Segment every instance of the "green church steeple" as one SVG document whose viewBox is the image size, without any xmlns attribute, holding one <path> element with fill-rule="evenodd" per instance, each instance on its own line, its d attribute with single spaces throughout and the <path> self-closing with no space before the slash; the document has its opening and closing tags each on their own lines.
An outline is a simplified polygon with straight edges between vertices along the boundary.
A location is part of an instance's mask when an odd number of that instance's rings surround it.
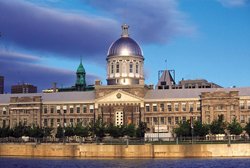
<svg viewBox="0 0 250 168">
<path fill-rule="evenodd" d="M 85 90 L 86 86 L 85 76 L 86 74 L 85 70 L 82 64 L 82 58 L 80 62 L 80 63 L 77 69 L 76 76 L 77 74 L 76 85 L 75 83 L 76 89 L 76 90 L 81 91 Z"/>
</svg>

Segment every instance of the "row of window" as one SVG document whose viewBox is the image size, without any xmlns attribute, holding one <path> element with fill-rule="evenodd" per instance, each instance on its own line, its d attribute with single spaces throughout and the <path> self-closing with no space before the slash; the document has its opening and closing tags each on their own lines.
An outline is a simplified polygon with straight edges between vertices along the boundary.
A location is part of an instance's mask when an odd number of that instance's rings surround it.
<svg viewBox="0 0 250 168">
<path fill-rule="evenodd" d="M 43 124 L 45 127 L 50 126 L 48 127 L 62 126 L 64 123 L 64 126 L 69 126 L 74 125 L 80 123 L 81 123 L 86 126 L 87 125 L 92 122 L 93 122 L 93 119 L 91 118 L 83 118 L 85 119 L 78 118 L 74 118 L 64 119 L 58 118 L 56 119 L 53 118 L 49 119 L 43 119 Z"/>
<path fill-rule="evenodd" d="M 169 124 L 167 125 L 179 124 L 181 122 L 186 122 L 187 120 L 191 120 L 191 117 L 181 116 L 183 117 L 178 116 L 174 117 L 169 116 L 171 117 L 146 117 L 146 123 L 154 125 L 160 125 Z M 195 120 L 201 120 L 201 117 L 199 116 L 197 117 L 192 118 Z"/>
<path fill-rule="evenodd" d="M 113 63 L 112 61 L 111 66 L 110 74 L 111 72 L 111 74 L 116 73 L 120 73 L 120 63 L 119 62 Z M 133 73 L 134 67 L 134 66 L 133 62 L 130 62 L 129 65 L 129 73 Z M 139 64 L 138 61 L 135 65 L 135 73 L 139 73 Z M 123 70 L 126 71 L 126 70 L 127 69 Z"/>
<path fill-rule="evenodd" d="M 188 111 L 189 112 L 193 112 L 194 110 L 194 104 L 189 104 L 188 108 L 187 105 L 187 103 L 182 103 L 181 105 L 178 103 L 174 103 L 174 105 L 173 105 L 169 103 L 168 105 L 167 103 L 167 106 L 166 110 L 169 112 L 175 111 L 176 112 L 180 111 L 180 110 L 184 112 Z M 154 112 L 159 112 L 157 111 L 163 112 L 165 111 L 165 105 L 166 104 L 162 103 L 160 105 L 159 103 L 159 107 L 157 104 L 152 104 L 152 106 L 151 108 L 150 105 L 151 104 L 146 104 L 145 106 L 145 110 L 146 112 L 150 112 L 152 111 L 150 109 L 152 108 L 153 113 Z M 196 107 L 196 111 L 200 111 L 201 109 L 199 102 L 198 104 L 197 102 Z M 181 106 L 181 110 L 180 108 Z"/>
<path fill-rule="evenodd" d="M 94 111 L 94 105 L 89 105 L 89 108 L 87 108 L 87 105 L 83 105 L 82 107 L 78 105 L 79 106 L 73 107 L 75 106 L 69 106 L 69 108 L 66 106 L 56 106 L 56 109 L 55 108 L 54 106 L 49 107 L 51 108 L 45 107 L 43 109 L 43 113 L 45 114 L 50 113 L 52 113 L 50 114 L 55 113 L 55 109 L 56 111 L 56 113 L 61 113 L 59 114 L 64 113 L 64 114 L 69 113 L 82 113 L 80 112 L 85 113 L 93 113 Z"/>
</svg>

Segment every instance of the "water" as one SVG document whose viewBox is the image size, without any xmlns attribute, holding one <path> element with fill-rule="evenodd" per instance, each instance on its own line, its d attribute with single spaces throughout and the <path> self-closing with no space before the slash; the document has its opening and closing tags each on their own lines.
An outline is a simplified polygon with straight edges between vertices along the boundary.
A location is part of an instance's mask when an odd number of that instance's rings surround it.
<svg viewBox="0 0 250 168">
<path fill-rule="evenodd" d="M 216 167 L 223 168 L 250 168 L 250 159 L 246 158 L 215 158 L 201 159 L 197 158 L 179 159 L 86 159 L 64 158 L 20 158 L 0 157 L 0 168 L 98 168 L 98 167 L 102 168 L 106 167 L 111 168 L 141 168 L 139 167 L 146 168 L 204 168 L 218 168 Z"/>
</svg>

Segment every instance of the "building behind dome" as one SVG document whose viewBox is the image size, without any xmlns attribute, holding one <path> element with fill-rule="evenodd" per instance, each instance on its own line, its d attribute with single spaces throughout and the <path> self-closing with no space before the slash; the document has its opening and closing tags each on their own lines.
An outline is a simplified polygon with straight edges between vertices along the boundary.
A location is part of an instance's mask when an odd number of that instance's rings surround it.
<svg viewBox="0 0 250 168">
<path fill-rule="evenodd" d="M 136 41 L 129 37 L 128 30 L 129 26 L 125 24 L 123 25 L 122 26 L 122 34 L 120 38 L 114 42 L 113 42 L 109 48 L 107 55 L 107 84 L 110 85 L 144 85 L 144 74 L 143 69 L 144 63 L 144 59 L 142 51 L 140 47 Z"/>
</svg>

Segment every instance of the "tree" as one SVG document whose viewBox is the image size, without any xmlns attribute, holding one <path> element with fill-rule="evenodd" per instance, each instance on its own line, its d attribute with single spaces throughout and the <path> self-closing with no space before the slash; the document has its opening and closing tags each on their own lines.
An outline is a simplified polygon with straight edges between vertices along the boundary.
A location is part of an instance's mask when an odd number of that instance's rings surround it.
<svg viewBox="0 0 250 168">
<path fill-rule="evenodd" d="M 126 126 L 125 129 L 125 135 L 129 136 L 130 137 L 134 137 L 136 132 L 135 133 L 135 128 L 134 124 L 130 124 Z"/>
<path fill-rule="evenodd" d="M 121 133 L 122 131 L 120 126 L 115 126 L 111 123 L 107 128 L 107 133 L 109 133 L 111 137 L 112 136 L 113 138 L 117 138 L 121 136 Z"/>
<path fill-rule="evenodd" d="M 174 131 L 174 132 L 177 136 L 178 137 L 182 137 L 182 136 L 186 137 L 187 136 L 191 136 L 191 128 L 190 121 L 185 121 L 183 122 L 178 124 L 179 127 L 175 128 Z"/>
<path fill-rule="evenodd" d="M 140 122 L 138 128 L 136 130 L 136 136 L 140 138 L 144 137 L 145 134 L 147 130 L 147 123 L 145 122 Z"/>
<path fill-rule="evenodd" d="M 239 122 L 238 123 L 235 117 L 232 122 L 228 125 L 227 129 L 229 130 L 230 134 L 239 135 L 242 133 L 243 129 Z"/>
<path fill-rule="evenodd" d="M 74 131 L 75 135 L 81 137 L 85 137 L 85 138 L 89 136 L 89 129 L 86 125 L 86 127 L 82 126 L 82 123 L 78 123 L 74 129 Z"/>
<path fill-rule="evenodd" d="M 244 129 L 250 137 L 250 120 L 246 125 Z"/>
<path fill-rule="evenodd" d="M 70 137 L 75 135 L 74 131 L 74 127 L 72 126 L 68 126 L 64 128 L 65 130 L 65 134 L 63 134 L 67 137 Z"/>
<path fill-rule="evenodd" d="M 209 126 L 206 124 L 202 124 L 202 122 L 200 121 L 195 121 L 194 124 L 194 129 L 193 127 L 194 131 L 194 136 L 206 136 L 209 132 Z"/>
<path fill-rule="evenodd" d="M 60 126 L 57 127 L 57 132 L 55 136 L 57 138 L 63 138 L 64 134 L 64 129 Z"/>
<path fill-rule="evenodd" d="M 96 122 L 91 125 L 91 130 L 93 131 L 94 135 L 96 135 L 102 142 L 102 138 L 105 136 L 106 130 L 106 124 L 102 122 L 102 121 L 99 117 Z"/>
<path fill-rule="evenodd" d="M 215 120 L 211 123 L 210 128 L 211 133 L 214 134 L 225 134 L 225 131 L 224 131 L 226 127 L 226 123 L 223 121 L 224 119 L 223 115 L 219 115 L 217 120 Z"/>
</svg>

